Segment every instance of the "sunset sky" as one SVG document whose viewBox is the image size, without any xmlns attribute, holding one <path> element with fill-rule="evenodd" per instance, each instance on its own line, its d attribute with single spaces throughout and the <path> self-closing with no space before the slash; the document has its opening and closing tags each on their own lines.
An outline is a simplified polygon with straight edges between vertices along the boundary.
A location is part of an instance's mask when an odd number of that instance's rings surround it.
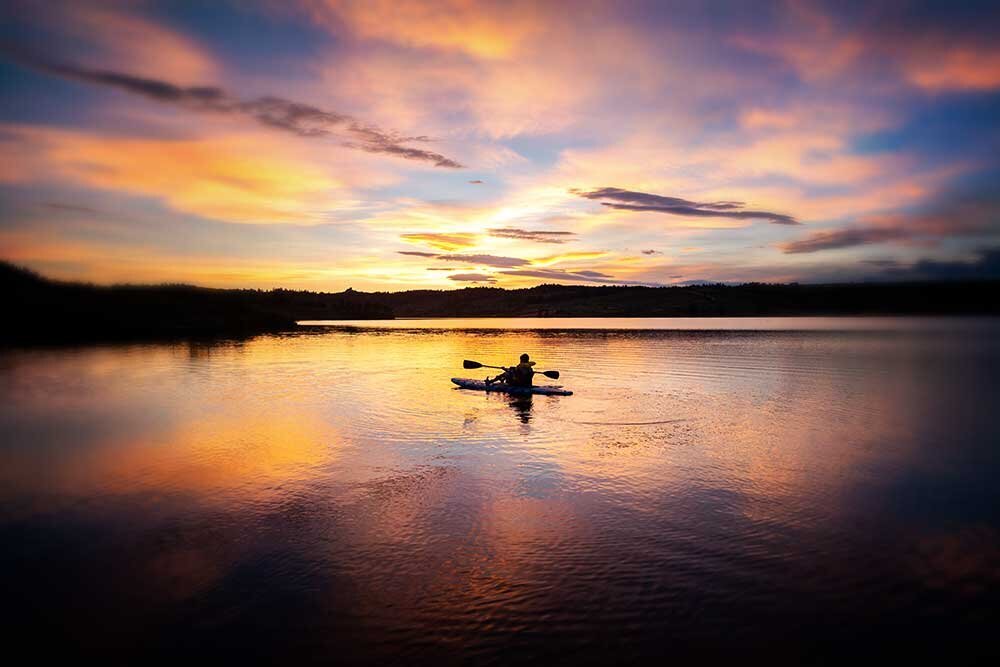
<svg viewBox="0 0 1000 667">
<path fill-rule="evenodd" d="M 4 2 L 0 25 L 0 258 L 61 278 L 102 282 L 186 282 L 213 286 L 383 290 L 563 284 L 687 284 L 700 281 L 833 281 L 1000 276 L 1000 3 L 810 2 L 534 2 L 267 0 L 260 2 Z"/>
</svg>

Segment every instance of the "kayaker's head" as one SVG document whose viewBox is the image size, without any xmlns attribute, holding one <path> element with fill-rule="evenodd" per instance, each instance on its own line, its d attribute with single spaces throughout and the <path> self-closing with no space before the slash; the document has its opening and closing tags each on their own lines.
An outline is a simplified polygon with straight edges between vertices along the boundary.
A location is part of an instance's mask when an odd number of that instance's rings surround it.
<svg viewBox="0 0 1000 667">
<path fill-rule="evenodd" d="M 520 362 L 523 363 L 528 363 L 529 361 L 529 355 L 526 353 L 520 355 Z"/>
</svg>

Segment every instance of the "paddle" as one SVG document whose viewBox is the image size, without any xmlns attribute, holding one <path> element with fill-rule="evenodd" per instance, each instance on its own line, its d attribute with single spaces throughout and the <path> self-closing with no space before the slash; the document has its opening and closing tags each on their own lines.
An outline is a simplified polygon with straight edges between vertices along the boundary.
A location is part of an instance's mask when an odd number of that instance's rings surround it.
<svg viewBox="0 0 1000 667">
<path fill-rule="evenodd" d="M 504 367 L 486 365 L 475 361 L 467 360 L 463 360 L 463 367 L 467 369 L 490 368 L 504 370 L 508 370 Z M 553 379 L 559 379 L 560 375 L 559 371 L 536 371 L 534 372 L 542 374 Z"/>
</svg>

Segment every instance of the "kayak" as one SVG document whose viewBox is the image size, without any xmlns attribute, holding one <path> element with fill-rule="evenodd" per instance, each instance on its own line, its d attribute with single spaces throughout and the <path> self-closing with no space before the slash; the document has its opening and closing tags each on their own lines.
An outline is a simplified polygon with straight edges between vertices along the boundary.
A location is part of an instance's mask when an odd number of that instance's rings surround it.
<svg viewBox="0 0 1000 667">
<path fill-rule="evenodd" d="M 453 378 L 450 380 L 461 388 L 489 392 L 496 392 L 512 394 L 530 394 L 557 395 L 568 396 L 574 393 L 568 390 L 563 389 L 561 385 L 542 385 L 527 387 L 520 387 L 497 383 L 487 385 L 485 381 L 481 380 L 458 378 Z"/>
</svg>

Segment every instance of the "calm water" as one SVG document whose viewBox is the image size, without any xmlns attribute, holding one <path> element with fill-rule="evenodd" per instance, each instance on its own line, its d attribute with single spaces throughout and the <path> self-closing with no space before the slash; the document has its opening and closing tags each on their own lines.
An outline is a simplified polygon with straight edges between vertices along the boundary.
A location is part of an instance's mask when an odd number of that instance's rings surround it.
<svg viewBox="0 0 1000 667">
<path fill-rule="evenodd" d="M 778 317 L 614 318 L 579 317 L 571 318 L 402 318 L 389 320 L 306 320 L 298 323 L 306 327 L 382 329 L 509 330 L 696 331 L 780 331 L 784 332 L 807 331 L 839 332 L 856 331 L 891 331 L 912 333 L 925 332 L 997 332 L 998 326 L 994 319 L 979 317 Z"/>
<path fill-rule="evenodd" d="M 68 646 L 118 662 L 158 658 L 336 662 L 516 662 L 532 660 L 641 662 L 660 658 L 765 657 L 782 661 L 824 662 L 835 658 L 992 652 L 1000 597 L 1000 430 L 995 421 L 1000 393 L 1000 322 L 987 320 L 826 320 L 793 318 L 679 325 L 649 320 L 650 331 L 569 330 L 491 330 L 481 322 L 404 324 L 401 329 L 308 327 L 301 333 L 214 344 L 132 345 L 0 352 L 0 564 L 11 639 L 41 628 L 48 639 L 31 645 L 36 655 Z M 508 364 L 523 351 L 561 373 L 573 397 L 513 398 L 454 389 L 448 378 L 484 376 L 461 368 L 462 359 Z M 634 328 L 643 321 L 603 321 L 606 329 Z"/>
</svg>

